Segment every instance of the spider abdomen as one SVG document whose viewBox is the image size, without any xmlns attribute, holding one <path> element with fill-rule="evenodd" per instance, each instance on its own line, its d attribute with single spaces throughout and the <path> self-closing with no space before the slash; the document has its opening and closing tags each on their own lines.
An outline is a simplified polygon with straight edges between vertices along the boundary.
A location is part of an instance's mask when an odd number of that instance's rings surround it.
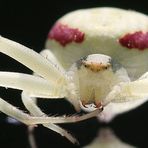
<svg viewBox="0 0 148 148">
<path fill-rule="evenodd" d="M 50 32 L 46 44 L 46 48 L 49 48 L 51 51 L 57 58 L 65 69 L 67 69 L 76 61 L 82 57 L 91 54 L 103 54 L 108 55 L 115 59 L 119 62 L 126 68 L 131 79 L 134 80 L 147 71 L 148 67 L 146 62 L 148 54 L 148 46 L 147 42 L 148 38 L 147 36 L 148 28 L 148 17 L 145 15 L 134 11 L 115 8 L 103 7 L 105 8 L 99 8 L 85 9 L 79 10 L 69 13 L 58 20 L 53 27 Z M 63 37 L 62 40 L 56 37 Z"/>
</svg>

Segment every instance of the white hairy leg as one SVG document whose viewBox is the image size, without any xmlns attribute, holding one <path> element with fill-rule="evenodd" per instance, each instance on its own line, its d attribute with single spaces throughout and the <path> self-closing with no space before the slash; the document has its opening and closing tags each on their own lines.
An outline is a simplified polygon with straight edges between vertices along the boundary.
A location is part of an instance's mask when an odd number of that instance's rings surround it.
<svg viewBox="0 0 148 148">
<path fill-rule="evenodd" d="M 60 68 L 59 70 L 53 63 L 48 60 L 47 60 L 42 56 L 29 48 L 26 47 L 20 44 L 10 40 L 2 37 L 0 35 L 0 52 L 1 52 L 9 56 L 18 61 L 24 65 L 29 68 L 36 73 L 41 76 L 48 80 L 56 81 L 57 79 L 58 78 L 56 77 L 65 79 L 63 72 L 59 72 Z"/>
<path fill-rule="evenodd" d="M 12 88 L 29 91 L 32 96 L 45 97 L 43 98 L 52 97 L 53 97 L 54 94 L 54 98 L 59 97 L 57 98 L 62 98 L 63 96 L 58 96 L 55 94 L 52 93 L 56 92 L 58 91 L 52 91 L 58 89 L 58 87 L 53 85 L 52 85 L 46 81 L 42 78 L 33 76 L 34 75 L 30 75 L 18 73 L 4 72 L 0 72 L 0 86 L 8 88 Z M 1 99 L 0 100 L 0 111 L 24 123 L 29 125 L 32 124 L 39 124 L 43 123 L 54 122 L 54 118 L 46 117 L 47 118 L 41 117 L 33 117 L 23 112 L 5 101 Z M 59 121 L 59 118 L 55 118 L 57 121 L 61 123 L 62 122 L 61 120 Z M 62 95 L 62 92 L 58 94 L 60 94 Z M 62 119 L 64 120 L 65 118 L 63 117 Z M 42 120 L 38 121 L 40 120 L 38 119 L 44 119 Z M 70 123 L 70 118 L 69 121 Z"/>
<path fill-rule="evenodd" d="M 0 111 L 8 115 L 9 116 L 10 116 L 27 125 L 43 124 L 46 123 L 68 123 L 75 122 L 75 120 L 79 121 L 87 119 L 86 118 L 84 119 L 83 117 L 83 119 L 75 117 L 71 116 L 73 117 L 66 117 L 66 119 L 65 121 L 65 117 L 50 117 L 44 116 L 44 112 L 41 117 L 35 117 L 23 112 L 22 110 L 18 109 L 14 106 L 5 101 L 1 98 L 0 99 Z"/>
<path fill-rule="evenodd" d="M 16 107 L 3 100 L 4 99 L 0 98 L 0 111 L 12 117 L 25 124 L 30 125 L 38 124 L 51 123 L 69 123 L 81 121 L 86 119 L 89 118 L 96 116 L 97 113 L 101 111 L 100 110 L 93 113 L 91 113 L 87 115 L 87 114 L 81 117 L 76 116 L 66 117 L 67 118 L 63 117 L 35 117 L 25 113 L 21 110 L 16 108 Z"/>
<path fill-rule="evenodd" d="M 39 107 L 36 105 L 34 99 L 36 98 L 31 98 L 27 92 L 23 91 L 22 96 L 22 100 L 27 109 L 29 110 L 32 115 L 37 116 L 43 116 L 47 117 L 47 115 L 41 111 Z M 72 122 L 71 123 L 77 122 L 88 119 L 89 118 L 91 118 L 97 116 L 102 110 L 103 109 L 98 109 L 94 111 L 85 115 L 80 116 L 64 117 L 64 120 L 63 117 L 57 117 L 60 120 L 58 121 L 57 119 L 57 122 L 54 120 L 55 122 L 52 123 L 66 123 Z M 75 138 L 70 135 L 67 131 L 56 125 L 51 123 L 50 121 L 48 124 L 43 124 L 43 126 L 44 126 L 54 131 L 55 131 L 63 136 L 64 136 L 72 142 L 74 143 L 77 142 Z M 55 117 L 50 117 L 54 119 Z"/>
<path fill-rule="evenodd" d="M 122 83 L 114 87 L 113 89 L 102 103 L 105 106 L 103 112 L 97 116 L 102 121 L 108 122 L 118 114 L 129 111 L 129 110 L 134 109 L 144 103 L 148 100 L 148 83 L 147 74 L 143 74 L 138 80 L 132 82 Z"/>
<path fill-rule="evenodd" d="M 22 94 L 22 100 L 25 106 L 30 112 L 31 114 L 37 117 L 42 116 L 42 117 L 46 117 L 48 116 L 39 109 L 39 108 L 26 92 L 23 91 Z M 77 143 L 77 140 L 70 134 L 65 130 L 57 125 L 54 124 L 50 122 L 49 123 L 43 124 L 43 126 L 52 130 L 58 133 L 63 136 L 64 136 L 73 143 Z M 53 118 L 55 117 L 50 117 Z M 59 118 L 60 120 L 60 117 Z"/>
<path fill-rule="evenodd" d="M 37 147 L 34 135 L 34 126 L 28 126 L 28 137 L 29 143 L 31 148 L 37 148 Z"/>
<path fill-rule="evenodd" d="M 43 96 L 45 98 L 53 98 L 51 97 L 57 98 L 61 98 L 65 97 L 64 91 L 62 91 L 61 86 L 63 84 L 59 83 L 58 82 L 58 86 L 56 83 L 46 81 L 46 80 L 40 77 L 35 76 L 27 74 L 11 72 L 0 72 L 0 86 L 3 87 L 17 89 L 29 91 L 31 95 L 33 95 L 35 94 L 41 97 Z"/>
<path fill-rule="evenodd" d="M 55 66 L 58 65 L 58 69 L 59 67 L 64 74 L 64 70 L 63 68 L 56 58 L 53 54 L 49 49 L 45 49 L 39 53 L 46 59 L 53 62 L 55 65 Z M 28 130 L 29 131 L 28 134 L 29 142 L 32 148 L 37 148 L 33 133 L 34 127 L 31 126 L 31 128 L 29 125 Z M 58 133 L 60 131 L 58 130 L 60 127 L 58 129 L 55 125 L 54 127 L 52 123 L 47 123 L 49 124 L 44 124 L 44 126 L 50 129 L 53 130 Z M 66 136 L 70 136 L 71 138 L 68 139 L 72 139 L 74 142 L 73 137 L 72 138 L 70 134 Z M 66 135 L 67 133 L 64 129 L 60 129 L 63 130 L 63 134 L 65 131 Z M 36 98 L 35 98 L 31 101 L 35 101 L 36 103 Z M 55 126 L 56 128 L 54 128 Z M 51 128 L 52 126 L 52 129 Z"/>
<path fill-rule="evenodd" d="M 13 88 L 28 91 L 26 92 L 30 92 L 30 96 L 41 97 L 45 98 L 50 97 L 54 98 L 58 97 L 58 99 L 62 97 L 65 95 L 63 94 L 61 93 L 63 92 L 59 92 L 58 96 L 54 94 L 53 93 L 53 92 L 58 92 L 58 86 L 60 87 L 61 84 L 54 86 L 56 85 L 52 85 L 47 81 L 42 78 L 31 75 L 23 74 L 19 73 L 7 72 L 0 72 L 0 86 L 8 88 Z M 16 117 L 20 121 L 27 124 L 32 124 L 49 123 L 47 122 L 56 123 L 75 122 L 77 122 L 95 116 L 96 113 L 91 113 L 78 118 L 72 117 L 68 117 L 67 116 L 66 121 L 64 117 L 48 117 L 44 118 L 40 117 L 32 117 L 24 113 L 18 109 L 14 107 L 5 101 L 3 100 L 1 100 L 0 105 L 0 110 L 5 113 L 13 117 Z M 36 104 L 34 105 L 38 108 L 36 105 Z M 18 115 L 17 113 L 18 111 Z"/>
<path fill-rule="evenodd" d="M 148 80 L 147 75 L 144 74 L 144 75 L 137 80 L 136 81 L 128 82 L 124 82 L 120 83 L 113 88 L 113 89 L 106 98 L 103 102 L 104 105 L 105 103 L 105 105 L 111 102 L 124 102 L 137 100 L 145 98 L 148 98 Z"/>
<path fill-rule="evenodd" d="M 50 61 L 53 61 L 51 62 L 55 64 L 55 67 L 57 64 L 58 68 L 60 68 L 60 71 L 63 71 L 63 74 L 65 70 L 64 69 L 60 62 L 58 60 L 53 54 L 50 50 L 51 49 L 45 49 L 41 51 L 40 54 L 46 59 Z"/>
<path fill-rule="evenodd" d="M 73 116 L 69 117 L 71 116 L 65 117 L 50 117 L 54 119 L 50 122 L 53 123 L 71 123 L 78 122 L 94 117 L 98 115 L 102 110 L 102 108 L 99 108 L 87 114 L 80 116 L 77 115 Z M 36 116 L 41 116 L 45 115 L 47 118 L 47 115 L 41 111 L 39 107 L 36 105 L 36 101 L 34 101 L 34 98 L 30 96 L 30 94 L 28 92 L 24 91 L 22 93 L 22 100 L 24 104 L 26 107 L 30 112 L 31 113 Z M 37 94 L 36 97 L 38 97 Z M 51 99 L 50 97 L 49 99 Z M 44 124 L 44 121 L 43 122 Z"/>
<path fill-rule="evenodd" d="M 138 80 L 147 79 L 148 79 L 148 72 L 147 72 L 143 74 Z"/>
<path fill-rule="evenodd" d="M 38 96 L 44 96 L 44 98 L 53 96 L 53 92 L 56 92 L 52 90 L 56 89 L 52 87 L 55 87 L 49 83 L 42 78 L 33 76 L 34 75 L 30 75 L 18 73 L 4 72 L 0 72 L 0 86 L 8 88 L 13 88 L 23 90 L 30 91 L 30 94 L 34 96 L 35 93 L 37 97 Z M 32 124 L 40 124 L 44 122 L 45 121 L 41 120 L 39 122 L 39 119 L 44 119 L 46 120 L 45 123 L 51 122 L 51 118 L 50 117 L 45 118 L 41 117 L 33 117 L 23 112 L 0 98 L 0 111 L 24 123 L 29 125 Z M 54 93 L 54 97 L 57 97 L 55 94 Z M 59 87 L 55 86 L 57 90 L 57 88 Z M 62 97 L 63 96 L 58 96 L 58 97 Z M 52 120 L 53 122 L 53 117 Z M 61 92 L 60 94 L 62 94 Z"/>
</svg>

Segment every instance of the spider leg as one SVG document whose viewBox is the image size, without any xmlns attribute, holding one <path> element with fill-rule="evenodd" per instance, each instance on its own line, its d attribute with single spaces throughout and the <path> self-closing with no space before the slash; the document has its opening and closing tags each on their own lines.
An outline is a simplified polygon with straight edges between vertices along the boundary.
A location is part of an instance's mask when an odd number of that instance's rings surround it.
<svg viewBox="0 0 148 148">
<path fill-rule="evenodd" d="M 37 96 L 51 97 L 54 95 L 54 97 L 64 97 L 62 96 L 57 96 L 57 94 L 53 93 L 56 91 L 53 91 L 55 88 L 58 89 L 58 86 L 52 85 L 47 81 L 42 78 L 31 75 L 18 73 L 8 72 L 0 72 L 0 86 L 8 88 L 12 88 L 17 89 L 29 91 L 32 92 L 29 94 L 34 94 L 34 92 Z M 51 117 L 49 121 L 49 117 L 48 120 L 42 117 L 33 117 L 27 114 L 26 114 L 12 105 L 0 98 L 0 111 L 26 124 L 38 124 L 42 123 L 44 121 L 40 122 L 41 121 L 40 118 L 47 120 L 47 121 L 45 122 L 47 123 L 51 121 Z M 58 93 L 63 95 L 62 93 Z M 61 91 L 61 88 L 60 89 Z"/>
<path fill-rule="evenodd" d="M 69 133 L 57 126 L 51 123 L 61 123 L 72 122 L 76 122 L 87 119 L 89 117 L 88 116 L 76 117 L 78 116 L 66 117 L 48 117 L 43 116 L 44 114 L 37 106 L 32 100 L 33 99 L 28 100 L 28 105 L 26 105 L 28 110 L 30 111 L 31 110 L 31 113 L 32 113 L 38 116 L 33 117 L 25 113 L 8 103 L 2 99 L 0 99 L 0 111 L 28 125 L 35 124 L 39 124 L 50 123 L 50 129 L 54 130 L 67 137 L 70 141 L 75 142 L 77 141 L 69 134 Z M 51 85 L 46 81 L 42 78 L 31 75 L 23 74 L 19 73 L 7 72 L 0 72 L 0 86 L 4 87 L 8 87 L 18 89 L 24 90 L 30 92 L 31 97 L 32 96 L 43 97 L 53 97 L 53 93 L 52 87 L 55 85 Z M 26 100 L 27 102 L 27 96 L 23 101 Z M 28 108 L 28 106 L 31 106 L 31 108 L 32 109 Z M 94 114 L 93 113 L 89 118 L 92 116 L 94 116 Z M 57 86 L 55 86 L 55 89 L 57 89 Z M 51 89 L 51 93 L 50 91 Z"/>
<path fill-rule="evenodd" d="M 61 98 L 65 97 L 65 93 L 63 85 L 62 86 L 63 81 L 57 79 L 57 82 L 54 83 L 50 82 L 50 83 L 44 79 L 40 77 L 32 75 L 20 73 L 12 72 L 0 72 L 0 86 L 3 87 L 16 89 L 25 90 L 31 92 L 30 94 L 33 95 L 34 93 L 39 96 L 41 97 L 43 96 L 45 98 Z"/>
<path fill-rule="evenodd" d="M 148 72 L 147 72 L 143 74 L 138 80 L 147 79 L 148 77 Z"/>
<path fill-rule="evenodd" d="M 48 97 L 52 99 L 57 97 L 58 98 L 62 97 L 66 94 L 62 92 L 59 92 L 58 94 L 61 94 L 61 96 L 57 96 L 57 95 L 58 90 L 61 90 L 60 84 L 57 86 L 56 85 L 52 85 L 42 78 L 31 75 L 18 73 L 8 72 L 0 72 L 0 86 L 4 87 L 9 88 L 19 89 L 28 92 L 30 97 L 37 97 L 42 98 L 40 97 L 46 98 Z M 47 122 L 57 123 L 74 122 L 76 122 L 87 119 L 88 118 L 88 114 L 86 117 L 85 115 L 81 117 L 67 117 L 65 121 L 65 117 L 57 118 L 59 117 L 47 118 L 43 118 L 43 120 L 39 121 L 40 120 L 36 121 L 35 120 L 34 118 L 33 121 L 30 121 L 30 124 L 49 123 Z M 37 107 L 37 111 L 39 109 L 34 102 L 32 108 Z M 95 115 L 93 113 L 89 115 L 89 118 Z M 11 111 L 8 110 L 8 114 L 9 115 L 11 116 Z M 60 89 L 58 89 L 58 87 L 59 85 Z M 3 112 L 2 107 L 1 110 Z M 12 109 L 12 107 L 9 108 Z M 57 93 L 53 93 L 54 92 L 55 92 Z M 27 101 L 27 96 L 26 99 Z M 4 104 L 6 104 L 5 102 Z M 10 106 L 9 104 L 8 106 Z M 3 113 L 6 113 L 7 114 L 6 112 Z M 2 104 L 3 106 L 3 103 Z"/>
<path fill-rule="evenodd" d="M 0 35 L 0 52 L 1 52 L 7 55 L 16 60 L 24 65 L 29 68 L 37 74 L 43 77 L 48 80 L 52 81 L 56 81 L 57 77 L 60 78 L 65 79 L 65 71 L 62 70 L 64 69 L 60 69 L 57 65 L 53 64 L 53 63 L 42 56 L 31 49 L 24 46 L 20 44 L 10 40 L 2 37 Z"/>
<path fill-rule="evenodd" d="M 40 54 L 45 58 L 50 61 L 51 61 L 56 65 L 63 71 L 65 71 L 63 67 L 58 60 L 54 55 L 49 49 L 45 49 L 41 51 Z M 78 112 L 82 109 L 80 107 L 79 100 L 78 102 L 76 98 L 78 98 L 74 96 L 77 94 L 73 94 L 71 98 L 67 97 L 66 98 L 74 107 L 77 112 Z"/>
<path fill-rule="evenodd" d="M 75 116 L 69 117 L 50 117 L 44 116 L 44 112 L 42 115 L 43 116 L 37 117 L 31 116 L 18 109 L 1 98 L 0 99 L 0 111 L 24 123 L 24 124 L 31 125 L 35 124 L 52 123 L 68 123 L 81 121 L 87 119 L 85 116 L 85 114 L 83 118 L 81 118 L 76 116 L 75 118 Z M 35 106 L 38 110 L 39 108 L 36 106 L 36 105 L 32 107 L 34 108 Z M 31 104 L 31 103 L 32 102 L 28 103 Z M 89 117 L 92 117 L 92 114 L 91 116 Z M 94 113 L 93 115 L 94 116 Z"/>
<path fill-rule="evenodd" d="M 27 93 L 23 91 L 22 94 L 22 100 L 27 109 L 29 110 L 32 115 L 39 117 L 41 116 L 42 117 L 47 117 L 47 115 L 41 111 L 37 105 L 36 104 L 34 100 L 32 99 L 31 98 Z M 43 126 L 52 130 L 58 133 L 63 136 L 64 136 L 73 143 L 77 143 L 77 141 L 72 135 L 62 128 L 57 125 L 54 124 L 49 122 L 50 123 L 43 124 Z M 54 117 L 50 117 L 52 121 L 52 118 L 54 118 Z M 59 122 L 60 121 L 60 117 L 56 117 L 59 118 Z M 41 121 L 42 123 L 42 120 Z"/>
<path fill-rule="evenodd" d="M 0 111 L 1 111 L 6 114 L 28 125 L 36 124 L 40 124 L 47 123 L 43 125 L 46 126 L 44 127 L 50 128 L 50 129 L 59 133 L 63 136 L 64 136 L 68 139 L 73 143 L 78 143 L 76 139 L 70 134 L 65 130 L 58 126 L 54 124 L 50 123 L 51 122 L 55 120 L 55 121 L 57 120 L 61 123 L 65 123 L 65 119 L 67 118 L 63 117 L 45 117 L 42 113 L 41 117 L 37 117 L 31 116 L 18 109 L 12 105 L 8 103 L 2 99 L 0 97 Z M 71 122 L 70 120 L 74 118 L 73 117 L 69 117 L 69 123 L 70 122 Z"/>
<path fill-rule="evenodd" d="M 35 139 L 33 131 L 34 133 L 34 126 L 28 126 L 28 137 L 29 143 L 31 148 L 37 148 L 37 145 Z"/>
<path fill-rule="evenodd" d="M 78 115 L 65 117 L 66 116 L 60 117 L 51 117 L 52 120 L 49 122 L 54 123 L 73 123 L 82 121 L 96 116 L 101 112 L 102 112 L 103 108 L 99 108 L 87 114 L 79 116 Z M 28 93 L 25 91 L 23 91 L 22 94 L 22 100 L 25 106 L 30 112 L 32 114 L 36 116 L 36 115 L 39 116 L 44 116 L 44 114 L 47 118 L 47 115 L 41 111 L 37 105 L 36 104 L 35 98 L 34 97 L 30 97 L 29 93 Z M 47 123 L 47 122 L 46 118 L 45 120 L 39 122 L 42 123 Z M 37 94 L 36 97 L 38 97 Z"/>
<path fill-rule="evenodd" d="M 120 83 L 114 87 L 112 91 L 109 94 L 104 101 L 103 105 L 104 104 L 107 104 L 111 102 L 117 102 L 117 103 L 129 101 L 143 100 L 142 103 L 144 100 L 144 102 L 148 100 L 148 79 L 147 74 L 145 74 L 137 80 L 136 81 L 128 82 L 124 82 Z"/>
<path fill-rule="evenodd" d="M 63 117 L 50 117 L 52 121 L 53 122 L 46 123 L 45 124 L 43 120 L 43 126 L 52 130 L 62 135 L 63 136 L 64 136 L 73 143 L 76 143 L 77 142 L 75 138 L 70 135 L 72 134 L 70 134 L 65 130 L 58 126 L 52 123 L 67 123 L 71 122 L 69 123 L 77 122 L 88 119 L 89 118 L 91 118 L 98 115 L 102 110 L 100 109 L 98 109 L 94 111 L 85 115 L 79 116 Z M 42 112 L 36 104 L 36 101 L 35 103 L 34 98 L 31 98 L 27 92 L 23 91 L 22 94 L 22 100 L 25 106 L 30 112 L 33 115 L 38 117 L 38 116 L 40 117 L 41 116 L 46 118 L 47 116 L 46 114 Z M 42 120 L 41 121 L 42 123 Z"/>
<path fill-rule="evenodd" d="M 50 61 L 51 61 L 56 65 L 64 72 L 65 71 L 63 67 L 58 60 L 49 49 L 45 49 L 41 51 L 40 54 L 45 58 Z"/>
</svg>

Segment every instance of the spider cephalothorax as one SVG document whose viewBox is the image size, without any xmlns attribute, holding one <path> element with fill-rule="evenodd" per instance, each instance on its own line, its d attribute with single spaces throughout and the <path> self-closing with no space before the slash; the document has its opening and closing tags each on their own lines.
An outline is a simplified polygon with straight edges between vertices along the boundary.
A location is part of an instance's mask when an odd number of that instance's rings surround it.
<svg viewBox="0 0 148 148">
<path fill-rule="evenodd" d="M 30 113 L 29 115 L 25 113 L 0 98 L 0 111 L 28 125 L 33 124 L 40 124 L 66 137 L 73 143 L 77 142 L 73 136 L 56 124 L 61 123 L 76 122 L 96 116 L 103 121 L 110 121 L 116 115 L 134 108 L 147 101 L 148 95 L 148 66 L 147 62 L 148 52 L 148 17 L 141 13 L 114 8 L 94 8 L 92 9 L 80 10 L 67 14 L 57 21 L 49 33 L 46 45 L 47 49 L 44 50 L 39 54 L 32 50 L 20 44 L 0 36 L 0 52 L 1 52 L 13 58 L 23 64 L 34 72 L 34 75 L 11 72 L 0 72 L 0 86 L 8 88 L 18 89 L 22 90 L 22 101 Z M 76 111 L 82 110 L 90 112 L 82 116 L 54 117 L 48 117 L 37 105 L 36 98 L 57 99 L 65 98 L 74 105 Z"/>
<path fill-rule="evenodd" d="M 129 79 L 125 69 L 118 63 L 110 57 L 105 55 L 99 54 L 91 54 L 93 55 L 86 56 L 77 61 L 70 69 L 68 73 L 72 78 L 74 86 L 75 86 L 76 94 L 77 94 L 75 100 L 80 99 L 82 105 L 84 105 L 80 107 L 86 111 L 92 111 L 93 108 L 88 106 L 90 104 L 94 104 L 94 109 L 101 107 L 105 101 L 106 97 L 115 85 L 121 82 L 125 82 L 129 81 Z M 71 99 L 71 96 L 66 97 Z"/>
</svg>

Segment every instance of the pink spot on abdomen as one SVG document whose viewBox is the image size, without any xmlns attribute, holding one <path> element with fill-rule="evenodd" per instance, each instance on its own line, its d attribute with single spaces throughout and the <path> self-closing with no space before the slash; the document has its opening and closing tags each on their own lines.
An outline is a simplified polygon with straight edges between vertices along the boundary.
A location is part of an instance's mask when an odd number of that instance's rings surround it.
<svg viewBox="0 0 148 148">
<path fill-rule="evenodd" d="M 53 39 L 59 42 L 62 46 L 66 46 L 66 44 L 73 42 L 79 43 L 83 42 L 84 38 L 84 33 L 79 31 L 76 27 L 76 29 L 74 28 L 70 28 L 66 25 L 64 25 L 60 23 L 56 23 L 51 30 L 48 35 L 49 40 L 50 39 Z"/>
<path fill-rule="evenodd" d="M 142 31 L 138 31 L 138 32 L 133 33 L 129 34 L 131 33 L 125 35 L 121 38 L 119 40 L 120 44 L 125 47 L 130 48 L 128 49 L 136 48 L 140 50 L 144 50 L 144 49 L 148 48 L 148 32 L 144 33 Z"/>
</svg>

